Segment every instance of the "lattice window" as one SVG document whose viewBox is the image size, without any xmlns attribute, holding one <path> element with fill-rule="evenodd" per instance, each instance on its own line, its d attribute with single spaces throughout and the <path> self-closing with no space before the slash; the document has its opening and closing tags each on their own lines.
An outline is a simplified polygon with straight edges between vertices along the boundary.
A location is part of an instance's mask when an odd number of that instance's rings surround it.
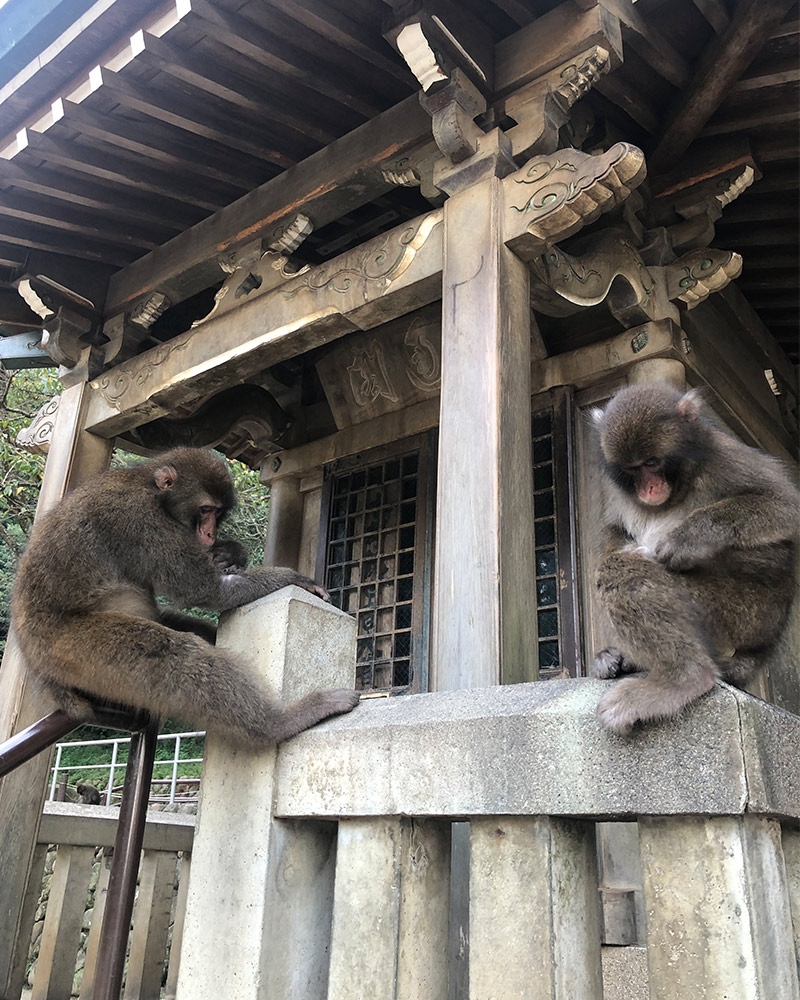
<svg viewBox="0 0 800 1000">
<path fill-rule="evenodd" d="M 567 393 L 556 393 L 545 409 L 537 409 L 532 416 L 534 512 L 534 531 L 539 671 L 542 679 L 578 675 L 579 671 L 576 577 L 575 526 L 572 478 L 572 401 Z"/>
<path fill-rule="evenodd" d="M 326 471 L 328 508 L 325 579 L 333 604 L 352 614 L 358 620 L 356 686 L 360 690 L 393 691 L 421 690 L 427 647 L 427 604 L 425 564 L 428 514 L 425 499 L 426 448 L 421 448 L 350 469 L 337 462 Z"/>
</svg>

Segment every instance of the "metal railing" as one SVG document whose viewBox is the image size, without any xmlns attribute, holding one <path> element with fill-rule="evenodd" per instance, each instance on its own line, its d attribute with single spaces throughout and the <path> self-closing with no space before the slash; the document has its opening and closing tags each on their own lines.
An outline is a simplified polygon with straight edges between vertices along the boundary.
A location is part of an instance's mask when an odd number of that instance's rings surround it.
<svg viewBox="0 0 800 1000">
<path fill-rule="evenodd" d="M 115 776 L 126 768 L 126 761 L 120 759 L 120 748 L 131 743 L 131 737 L 114 738 L 57 743 L 49 788 L 48 801 L 56 800 L 60 781 L 65 776 L 78 772 L 82 776 L 89 772 L 98 772 L 107 774 L 106 787 L 101 790 L 103 804 L 110 805 L 119 788 L 115 783 Z M 156 768 L 171 767 L 170 777 L 153 777 L 151 785 L 169 785 L 169 793 L 164 795 L 150 794 L 148 801 L 173 804 L 177 801 L 197 801 L 197 795 L 177 798 L 177 784 L 199 785 L 199 779 L 182 777 L 178 773 L 181 765 L 202 763 L 202 757 L 181 757 L 181 740 L 206 736 L 203 730 L 202 731 L 158 735 L 158 741 L 174 741 L 175 745 L 172 760 L 156 760 Z M 74 747 L 107 746 L 111 748 L 110 760 L 102 764 L 61 764 L 63 752 Z"/>
<path fill-rule="evenodd" d="M 126 730 L 132 733 L 105 907 L 100 934 L 93 1000 L 118 1000 L 122 984 L 128 936 L 133 908 L 158 731 L 158 720 L 145 712 L 103 707 L 94 709 L 100 725 Z M 0 778 L 15 769 L 81 725 L 59 709 L 45 717 L 0 745 Z"/>
</svg>

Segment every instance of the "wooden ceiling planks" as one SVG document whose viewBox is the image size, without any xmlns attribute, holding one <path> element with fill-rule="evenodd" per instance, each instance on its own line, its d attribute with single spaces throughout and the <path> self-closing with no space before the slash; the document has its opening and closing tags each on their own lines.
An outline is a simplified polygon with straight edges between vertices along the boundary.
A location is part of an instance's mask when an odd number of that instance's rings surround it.
<svg viewBox="0 0 800 1000">
<path fill-rule="evenodd" d="M 42 70 L 19 75 L 18 92 L 0 89 L 0 132 L 27 126 L 21 145 L 0 162 L 0 232 L 0 258 L 27 246 L 123 268 L 111 282 L 107 309 L 123 308 L 164 276 L 178 297 L 198 290 L 219 269 L 212 259 L 275 224 L 300 199 L 314 215 L 316 251 L 350 245 L 348 237 L 403 218 L 407 192 L 382 181 L 377 159 L 430 145 L 430 123 L 416 106 L 417 83 L 380 33 L 391 4 L 364 0 L 171 0 L 99 0 L 86 20 L 86 38 L 76 28 L 53 46 Z M 746 135 L 764 175 L 721 219 L 718 231 L 730 247 L 738 236 L 748 251 L 741 286 L 747 291 L 749 275 L 763 273 L 758 257 L 791 261 L 775 273 L 788 279 L 797 250 L 790 237 L 796 207 L 789 198 L 786 217 L 776 217 L 776 197 L 791 191 L 797 156 L 798 8 L 785 0 L 571 0 L 464 0 L 471 16 L 482 20 L 500 55 L 500 84 L 518 86 L 519 72 L 509 84 L 503 51 L 519 51 L 524 72 L 524 34 L 533 46 L 561 16 L 567 33 L 583 17 L 619 24 L 626 60 L 600 82 L 586 104 L 612 120 L 605 135 L 637 142 L 647 148 L 651 179 L 696 141 L 721 141 L 729 135 Z M 782 313 L 777 335 L 792 350 Z"/>
</svg>

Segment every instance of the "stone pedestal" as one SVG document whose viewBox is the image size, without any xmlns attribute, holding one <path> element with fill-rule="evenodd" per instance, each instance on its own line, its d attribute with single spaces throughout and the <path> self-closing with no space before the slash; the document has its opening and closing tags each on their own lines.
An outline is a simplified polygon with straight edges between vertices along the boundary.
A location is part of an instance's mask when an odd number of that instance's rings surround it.
<svg viewBox="0 0 800 1000">
<path fill-rule="evenodd" d="M 306 1000 L 324 1000 L 327 989 L 330 921 L 333 893 L 333 825 L 324 823 L 276 822 L 273 818 L 276 747 L 254 752 L 234 748 L 221 739 L 208 736 L 177 992 L 178 1000 L 216 1000 L 227 995 L 241 999 L 302 997 Z M 292 701 L 316 689 L 354 686 L 355 650 L 355 620 L 297 587 L 288 587 L 227 615 L 221 624 L 217 643 L 249 659 L 284 700 Z"/>
</svg>

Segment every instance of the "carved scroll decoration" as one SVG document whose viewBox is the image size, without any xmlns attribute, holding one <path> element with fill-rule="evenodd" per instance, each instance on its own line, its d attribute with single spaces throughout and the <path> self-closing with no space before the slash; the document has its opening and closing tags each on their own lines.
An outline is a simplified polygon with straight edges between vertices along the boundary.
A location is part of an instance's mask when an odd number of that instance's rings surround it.
<svg viewBox="0 0 800 1000">
<path fill-rule="evenodd" d="M 337 265 L 336 261 L 310 268 L 293 288 L 286 290 L 283 294 L 285 298 L 290 299 L 302 292 L 316 293 L 326 289 L 341 294 L 350 292 L 355 282 L 361 282 L 366 286 L 378 283 L 380 295 L 403 275 L 427 240 L 434 228 L 442 222 L 442 211 L 436 211 L 424 217 L 418 226 L 408 226 L 399 233 L 394 231 L 386 236 L 381 244 L 376 247 L 373 241 L 360 251 L 360 256 L 350 265 Z"/>
<path fill-rule="evenodd" d="M 621 319 L 632 311 L 630 326 L 648 319 L 665 318 L 657 315 L 653 303 L 655 287 L 654 279 L 630 240 L 616 230 L 611 230 L 594 237 L 587 252 L 579 257 L 572 256 L 555 246 L 530 263 L 533 278 L 532 297 L 535 306 L 546 314 L 567 315 L 573 310 L 559 308 L 545 295 L 537 295 L 542 286 L 568 302 L 583 307 L 596 305 L 608 297 L 610 310 Z M 616 279 L 622 279 L 624 287 L 617 288 L 609 295 Z"/>
<path fill-rule="evenodd" d="M 142 386 L 149 380 L 159 366 L 163 364 L 174 352 L 184 350 L 192 340 L 192 336 L 189 334 L 170 342 L 157 349 L 153 355 L 144 363 L 128 365 L 101 376 L 91 382 L 92 388 L 98 392 L 108 404 L 118 410 L 122 409 L 123 398 L 131 386 Z"/>
<path fill-rule="evenodd" d="M 626 143 L 617 143 L 605 153 L 595 156 L 575 149 L 563 149 L 551 154 L 534 156 L 525 166 L 505 180 L 511 218 L 523 216 L 528 234 L 543 245 L 561 240 L 576 232 L 625 199 L 644 178 L 646 171 L 644 155 L 638 148 Z"/>
<path fill-rule="evenodd" d="M 60 394 L 57 394 L 45 403 L 37 412 L 30 424 L 19 431 L 16 436 L 16 445 L 31 453 L 44 455 L 48 453 L 60 400 Z"/>
<path fill-rule="evenodd" d="M 352 362 L 347 368 L 353 399 L 358 406 L 366 406 L 381 396 L 392 402 L 398 402 L 398 397 L 393 387 L 386 368 L 383 351 L 379 344 L 373 340 L 369 348 L 361 348 L 354 353 Z"/>
<path fill-rule="evenodd" d="M 149 295 L 134 308 L 130 315 L 130 322 L 135 324 L 145 329 L 149 329 L 155 322 L 171 305 L 171 301 L 167 295 L 156 291 Z"/>
<path fill-rule="evenodd" d="M 433 328 L 433 324 L 416 317 L 410 325 L 404 337 L 403 343 L 409 350 L 409 355 L 406 373 L 412 385 L 424 392 L 439 392 L 441 385 L 441 364 L 440 349 L 427 337 L 427 332 Z M 440 324 L 436 324 L 436 330 L 440 330 Z"/>
<path fill-rule="evenodd" d="M 530 263 L 532 280 L 531 293 L 534 306 L 546 315 L 565 316 L 575 311 L 567 303 L 583 307 L 593 306 L 607 299 L 610 311 L 625 326 L 633 326 L 648 320 L 677 319 L 679 315 L 671 302 L 681 300 L 691 309 L 713 292 L 721 289 L 741 272 L 742 260 L 737 253 L 706 248 L 689 252 L 679 259 L 663 267 L 647 266 L 637 250 L 623 232 L 611 229 L 600 233 L 588 243 L 586 252 L 574 257 L 555 245 Z"/>
<path fill-rule="evenodd" d="M 574 61 L 559 69 L 558 82 L 554 85 L 554 90 L 569 108 L 590 90 L 601 76 L 610 70 L 609 52 L 601 46 L 594 46 L 593 48 L 582 53 Z"/>
<path fill-rule="evenodd" d="M 693 308 L 713 293 L 720 290 L 741 274 L 743 259 L 738 253 L 710 248 L 699 248 L 688 253 L 665 267 L 668 295 L 670 299 L 680 299 L 686 303 L 688 309 Z"/>
</svg>

